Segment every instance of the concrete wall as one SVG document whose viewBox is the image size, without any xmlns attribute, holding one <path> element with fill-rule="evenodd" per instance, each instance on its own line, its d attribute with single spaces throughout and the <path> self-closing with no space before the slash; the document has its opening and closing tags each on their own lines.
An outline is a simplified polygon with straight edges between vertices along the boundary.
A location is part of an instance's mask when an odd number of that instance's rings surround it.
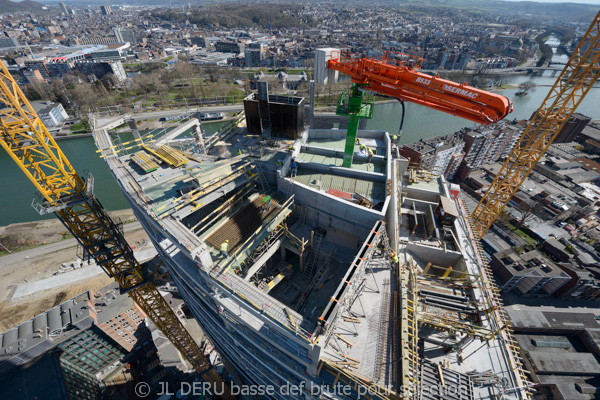
<svg viewBox="0 0 600 400">
<path fill-rule="evenodd" d="M 439 204 L 440 199 L 440 195 L 439 191 L 431 191 L 421 188 L 412 188 L 409 186 L 404 186 L 402 189 L 403 192 L 407 194 L 404 196 L 412 199 L 419 200 Z"/>
<path fill-rule="evenodd" d="M 334 129 L 335 125 L 345 136 L 348 126 L 348 122 L 349 118 L 345 116 L 339 116 L 335 114 L 331 113 L 320 113 L 314 115 L 311 124 L 311 129 Z M 365 119 L 360 119 L 358 129 L 366 129 L 367 120 Z"/>
<path fill-rule="evenodd" d="M 442 267 L 451 267 L 458 271 L 464 271 L 464 262 L 461 263 L 463 257 L 461 253 L 450 251 L 445 251 L 441 248 L 423 245 L 416 243 L 409 242 L 406 245 L 408 251 L 419 259 L 426 260 L 435 260 L 435 265 Z"/>
<path fill-rule="evenodd" d="M 362 241 L 373 226 L 377 220 L 384 220 L 384 213 L 379 211 L 372 210 L 354 204 L 323 192 L 308 187 L 295 182 L 292 194 L 294 194 L 296 203 L 301 203 L 308 206 L 306 217 L 306 223 L 309 225 L 316 225 L 322 228 L 331 227 L 356 234 Z M 287 194 L 290 183 L 289 181 L 282 179 L 278 179 L 278 189 Z"/>
</svg>

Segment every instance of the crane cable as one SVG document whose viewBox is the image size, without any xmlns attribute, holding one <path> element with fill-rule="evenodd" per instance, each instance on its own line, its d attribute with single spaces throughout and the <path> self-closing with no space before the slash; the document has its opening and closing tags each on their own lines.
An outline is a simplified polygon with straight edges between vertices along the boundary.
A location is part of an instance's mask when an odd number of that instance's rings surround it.
<svg viewBox="0 0 600 400">
<path fill-rule="evenodd" d="M 397 142 L 399 142 L 402 135 L 403 125 L 405 113 L 405 106 L 404 102 L 405 101 L 400 98 L 395 97 L 387 95 L 376 93 L 372 91 L 371 91 L 367 88 L 362 88 L 362 87 L 358 89 L 363 92 L 372 94 L 381 97 L 397 100 L 399 101 L 402 107 L 402 111 L 399 129 L 397 134 L 398 138 Z"/>
</svg>

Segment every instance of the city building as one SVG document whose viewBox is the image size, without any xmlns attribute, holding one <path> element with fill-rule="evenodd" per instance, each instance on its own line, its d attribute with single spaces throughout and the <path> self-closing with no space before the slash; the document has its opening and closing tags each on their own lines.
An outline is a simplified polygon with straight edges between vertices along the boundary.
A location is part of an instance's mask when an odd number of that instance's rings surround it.
<svg viewBox="0 0 600 400">
<path fill-rule="evenodd" d="M 328 82 L 335 83 L 339 80 L 339 72 L 327 68 L 327 61 L 331 59 L 333 54 L 334 57 L 339 57 L 340 49 L 332 48 L 318 48 L 315 52 L 314 77 L 316 82 L 325 86 Z"/>
<path fill-rule="evenodd" d="M 600 299 L 600 280 L 592 273 L 585 268 L 580 267 L 570 263 L 559 263 L 558 266 L 569 275 L 572 279 L 555 293 L 555 297 L 562 299 L 577 300 L 596 300 Z"/>
<path fill-rule="evenodd" d="M 411 166 L 444 174 L 448 174 L 455 175 L 458 169 L 456 165 L 457 160 L 462 157 L 458 154 L 463 154 L 464 143 L 459 133 L 432 138 L 430 139 L 422 139 L 417 142 L 403 145 L 399 152 L 401 156 L 409 159 Z"/>
<path fill-rule="evenodd" d="M 46 67 L 46 63 L 45 59 L 36 59 L 34 60 L 26 60 L 24 63 L 26 69 L 30 71 L 34 71 L 37 70 L 41 76 L 43 80 L 50 81 L 51 77 L 47 68 Z"/>
<path fill-rule="evenodd" d="M 262 66 L 262 61 L 265 57 L 267 49 L 267 44 L 260 42 L 253 42 L 248 45 L 245 49 L 245 67 L 258 67 Z"/>
<path fill-rule="evenodd" d="M 233 58 L 237 58 L 237 54 L 233 53 L 204 52 L 200 53 L 196 53 L 190 63 L 199 65 L 204 66 L 224 66 L 228 65 L 228 61 Z"/>
<path fill-rule="evenodd" d="M 69 12 L 65 4 L 66 3 L 60 2 L 59 3 L 59 7 L 64 14 L 67 15 L 69 14 Z"/>
<path fill-rule="evenodd" d="M 95 324 L 95 312 L 92 292 L 86 292 L 47 311 L 0 335 L 0 388 L 3 398 L 18 399 L 99 399 L 101 394 L 108 394 L 114 390 L 113 395 L 126 397 L 133 388 L 131 384 L 132 378 L 126 371 L 126 363 L 127 351 Z"/>
<path fill-rule="evenodd" d="M 103 61 L 125 61 L 127 57 L 127 53 L 130 48 L 130 44 L 124 43 L 114 43 L 103 47 L 98 48 L 86 54 L 86 60 Z"/>
<path fill-rule="evenodd" d="M 102 15 L 108 15 L 112 14 L 112 11 L 111 6 L 106 5 L 102 5 L 101 7 L 100 5 L 100 10 Z"/>
<path fill-rule="evenodd" d="M 536 389 L 535 399 L 597 400 L 600 384 L 600 363 L 597 358 L 600 353 L 600 327 L 597 320 L 597 316 L 600 310 L 592 308 L 587 312 L 581 308 L 575 312 L 555 310 L 541 310 L 537 307 L 515 305 L 506 307 L 516 339 L 521 349 L 525 365 Z"/>
<path fill-rule="evenodd" d="M 456 54 L 447 52 L 440 51 L 438 54 L 436 62 L 437 62 L 439 68 L 447 70 L 461 70 L 465 69 L 467 65 L 470 60 L 470 56 L 465 53 Z"/>
<path fill-rule="evenodd" d="M 484 164 L 489 164 L 507 157 L 513 149 L 519 138 L 522 132 L 518 126 L 512 124 L 500 123 L 490 127 L 480 128 L 476 130 L 472 130 L 468 128 L 463 129 L 462 137 L 465 143 L 464 151 L 465 153 L 464 162 L 468 167 L 476 168 Z"/>
<path fill-rule="evenodd" d="M 19 47 L 20 45 L 17 39 L 13 37 L 7 37 L 3 36 L 1 37 L 0 38 L 0 48 L 10 48 Z"/>
<path fill-rule="evenodd" d="M 130 297 L 119 293 L 119 286 L 116 282 L 104 288 L 93 296 L 94 308 L 96 312 L 96 317 L 95 324 L 123 348 L 128 351 L 132 351 L 134 347 L 141 341 L 149 339 L 148 331 L 145 328 L 144 322 L 146 315 Z"/>
<path fill-rule="evenodd" d="M 35 69 L 36 70 L 22 70 L 20 71 L 24 81 L 28 83 L 37 82 L 45 82 L 45 80 L 39 70 Z"/>
<path fill-rule="evenodd" d="M 571 277 L 550 260 L 542 255 L 539 251 L 535 250 L 522 254 L 518 254 L 513 248 L 500 251 L 492 255 L 492 260 L 490 265 L 495 275 L 502 283 L 500 287 L 502 291 L 514 291 L 525 296 L 547 297 L 553 294 L 564 285 L 570 281 Z"/>
<path fill-rule="evenodd" d="M 588 124 L 592 119 L 588 117 L 579 113 L 574 113 L 565 124 L 559 133 L 554 140 L 553 143 L 566 143 L 573 142 Z"/>
<path fill-rule="evenodd" d="M 237 55 L 245 53 L 244 52 L 245 45 L 242 43 L 227 41 L 217 41 L 214 46 L 216 52 L 227 53 L 233 53 Z"/>
<path fill-rule="evenodd" d="M 116 39 L 117 43 L 130 43 L 131 46 L 136 46 L 137 42 L 134 31 L 130 29 L 125 29 L 117 27 L 112 29 L 115 34 Z"/>
<path fill-rule="evenodd" d="M 456 153 L 451 155 L 448 165 L 443 175 L 449 180 L 454 180 L 458 173 L 461 165 L 464 158 L 464 152 Z"/>
<path fill-rule="evenodd" d="M 93 75 L 98 79 L 102 79 L 107 74 L 113 74 L 119 83 L 123 82 L 128 78 L 120 61 L 81 61 L 73 63 L 73 69 L 87 76 Z"/>
<path fill-rule="evenodd" d="M 481 299 L 482 283 L 473 283 L 478 289 L 463 285 L 465 277 L 489 276 L 479 257 L 462 201 L 444 178 L 431 173 L 431 180 L 408 182 L 407 159 L 393 155 L 390 135 L 384 131 L 358 130 L 359 141 L 375 150 L 369 161 L 356 159 L 353 167 L 341 167 L 347 133 L 341 129 L 314 129 L 304 126 L 302 98 L 268 94 L 259 81 L 259 93 L 245 100 L 246 126 L 206 141 L 200 134 L 179 150 L 179 161 L 158 161 L 151 170 L 141 170 L 129 161 L 141 148 L 104 158 L 157 251 L 183 299 L 224 362 L 236 385 L 311 386 L 316 384 L 331 388 L 339 382 L 357 392 L 374 385 L 387 389 L 386 395 L 373 394 L 372 400 L 401 395 L 402 388 L 413 383 L 464 382 L 467 400 L 489 398 L 489 387 L 477 387 L 464 371 L 494 371 L 499 381 L 520 389 L 508 398 L 523 398 L 526 378 L 507 361 L 518 357 L 503 324 L 489 314 L 494 305 Z M 108 130 L 125 122 L 127 115 L 97 119 L 94 134 L 102 155 L 115 144 Z M 453 155 L 447 150 L 463 150 L 460 135 L 449 135 L 431 158 L 431 165 L 446 169 Z M 143 144 L 154 151 L 171 151 L 169 144 L 198 121 L 192 120 Z M 420 325 L 407 301 L 426 305 L 432 322 Z M 304 394 L 273 393 L 269 399 L 305 399 Z M 260 136 L 247 134 L 271 129 L 271 139 L 266 147 Z M 416 274 L 427 274 L 428 284 L 416 290 Z M 446 328 L 430 326 L 441 318 L 448 322 Z M 326 396 L 333 399 L 347 398 L 341 393 Z M 462 353 L 460 368 L 452 364 Z M 192 200 L 185 195 L 192 191 L 199 193 Z M 447 289 L 451 284 L 461 288 L 457 292 Z M 210 185 L 218 190 L 197 191 Z"/>
<path fill-rule="evenodd" d="M 36 111 L 38 115 L 44 124 L 49 127 L 55 127 L 61 125 L 63 121 L 69 117 L 61 103 L 55 103 L 48 101 L 46 102 L 33 102 L 32 105 Z"/>
</svg>

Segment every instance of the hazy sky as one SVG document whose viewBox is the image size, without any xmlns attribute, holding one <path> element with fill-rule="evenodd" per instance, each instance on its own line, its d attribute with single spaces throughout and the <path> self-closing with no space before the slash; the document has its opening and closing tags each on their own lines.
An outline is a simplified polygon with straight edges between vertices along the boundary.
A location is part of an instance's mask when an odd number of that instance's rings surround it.
<svg viewBox="0 0 600 400">
<path fill-rule="evenodd" d="M 531 1 L 541 2 L 548 3 L 578 3 L 589 4 L 600 5 L 600 0 L 528 0 Z M 521 1 L 519 0 L 506 0 L 509 1 Z"/>
</svg>

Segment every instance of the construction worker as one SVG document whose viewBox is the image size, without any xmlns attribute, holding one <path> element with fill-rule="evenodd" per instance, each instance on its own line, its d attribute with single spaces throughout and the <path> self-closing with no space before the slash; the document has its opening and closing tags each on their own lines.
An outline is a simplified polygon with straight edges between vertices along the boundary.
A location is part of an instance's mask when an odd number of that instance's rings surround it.
<svg viewBox="0 0 600 400">
<path fill-rule="evenodd" d="M 392 141 L 395 143 L 397 142 L 398 138 L 398 136 L 397 135 L 393 135 L 392 137 Z"/>
<path fill-rule="evenodd" d="M 220 249 L 221 255 L 225 258 L 227 258 L 228 257 L 229 241 L 230 240 L 226 240 L 220 245 Z"/>
<path fill-rule="evenodd" d="M 368 162 L 372 162 L 371 161 L 375 153 L 373 149 L 369 147 L 368 150 Z"/>
<path fill-rule="evenodd" d="M 294 177 L 297 175 L 298 164 L 295 159 L 292 160 L 291 169 L 291 176 Z"/>
<path fill-rule="evenodd" d="M 262 205 L 263 210 L 262 213 L 264 213 L 270 210 L 271 208 L 272 199 L 271 196 L 267 195 L 263 198 Z"/>
<path fill-rule="evenodd" d="M 360 140 L 358 137 L 356 140 L 356 144 L 359 145 L 360 145 Z"/>
<path fill-rule="evenodd" d="M 367 146 L 363 144 L 360 144 L 359 149 L 359 154 L 362 156 L 366 156 L 367 154 Z"/>
<path fill-rule="evenodd" d="M 241 149 L 238 149 L 237 153 L 238 155 L 242 155 L 242 153 Z"/>
</svg>

